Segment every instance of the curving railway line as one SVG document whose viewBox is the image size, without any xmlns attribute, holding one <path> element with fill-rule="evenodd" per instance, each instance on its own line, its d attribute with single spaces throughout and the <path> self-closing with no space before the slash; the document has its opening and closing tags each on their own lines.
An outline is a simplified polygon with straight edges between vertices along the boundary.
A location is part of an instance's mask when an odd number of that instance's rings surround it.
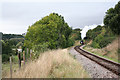
<svg viewBox="0 0 120 80">
<path fill-rule="evenodd" d="M 93 54 L 82 49 L 81 50 L 81 46 L 78 46 L 74 47 L 75 50 L 86 57 L 95 62 L 107 69 L 112 72 L 119 76 L 120 76 L 120 64 L 109 60 L 101 57 Z"/>
</svg>

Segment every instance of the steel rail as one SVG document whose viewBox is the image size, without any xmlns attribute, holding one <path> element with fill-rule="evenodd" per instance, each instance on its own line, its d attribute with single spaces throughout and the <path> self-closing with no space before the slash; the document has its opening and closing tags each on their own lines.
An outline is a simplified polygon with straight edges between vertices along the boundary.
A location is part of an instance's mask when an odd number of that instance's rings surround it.
<svg viewBox="0 0 120 80">
<path fill-rule="evenodd" d="M 73 48 L 75 49 L 75 50 L 86 57 L 95 62 L 102 66 L 110 71 L 111 71 L 117 75 L 120 76 L 120 64 L 112 61 L 104 58 L 96 55 L 92 53 L 86 51 L 82 49 L 81 50 L 81 46 L 77 46 Z"/>
</svg>

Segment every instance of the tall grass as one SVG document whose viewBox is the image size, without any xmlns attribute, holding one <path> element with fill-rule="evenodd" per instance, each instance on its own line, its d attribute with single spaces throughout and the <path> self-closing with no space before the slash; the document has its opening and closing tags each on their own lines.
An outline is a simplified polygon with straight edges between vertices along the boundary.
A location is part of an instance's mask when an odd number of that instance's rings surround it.
<svg viewBox="0 0 120 80">
<path fill-rule="evenodd" d="M 68 49 L 61 50 L 62 49 L 56 50 L 49 51 L 42 53 L 38 59 L 38 60 L 27 63 L 25 68 L 20 70 L 21 71 L 17 71 L 13 73 L 13 78 L 89 78 L 90 76 L 85 71 L 79 63 L 79 62 L 75 60 L 72 56 L 70 56 L 67 50 Z M 7 77 L 9 77 L 8 75 Z"/>
</svg>

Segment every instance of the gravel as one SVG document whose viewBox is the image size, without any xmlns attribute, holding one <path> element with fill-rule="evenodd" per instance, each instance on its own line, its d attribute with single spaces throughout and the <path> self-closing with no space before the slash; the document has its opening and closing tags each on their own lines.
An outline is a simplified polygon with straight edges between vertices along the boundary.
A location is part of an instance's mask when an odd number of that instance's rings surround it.
<svg viewBox="0 0 120 80">
<path fill-rule="evenodd" d="M 72 47 L 69 51 L 74 57 L 75 55 L 75 58 L 79 61 L 82 66 L 83 64 L 83 67 L 89 74 L 92 78 L 118 78 L 118 76 L 105 68 L 93 61 L 85 57 L 79 53 L 73 48 L 75 47 Z"/>
</svg>

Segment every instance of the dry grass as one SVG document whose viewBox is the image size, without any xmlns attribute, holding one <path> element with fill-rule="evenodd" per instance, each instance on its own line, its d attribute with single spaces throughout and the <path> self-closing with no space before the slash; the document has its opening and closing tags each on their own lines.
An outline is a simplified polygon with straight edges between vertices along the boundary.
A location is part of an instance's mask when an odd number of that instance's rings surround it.
<svg viewBox="0 0 120 80">
<path fill-rule="evenodd" d="M 80 41 L 78 40 L 76 40 L 74 46 L 80 45 Z"/>
<path fill-rule="evenodd" d="M 95 49 L 89 46 L 85 46 L 87 47 L 83 48 L 93 53 L 95 53 L 99 55 L 107 57 L 114 60 L 115 61 L 119 60 L 118 59 L 118 55 L 117 50 L 118 52 L 118 39 L 115 39 L 112 43 L 108 45 L 104 48 L 100 49 Z"/>
<path fill-rule="evenodd" d="M 35 61 L 31 62 L 30 62 L 27 64 L 25 69 L 20 69 L 22 70 L 13 73 L 13 78 L 88 78 L 90 77 L 85 71 L 79 63 L 79 62 L 74 59 L 73 57 L 68 54 L 68 50 L 66 49 L 63 50 L 59 49 L 60 50 L 55 50 L 46 52 L 40 55 L 39 59 Z M 10 75 L 6 76 L 9 77 L 9 76 Z"/>
</svg>

